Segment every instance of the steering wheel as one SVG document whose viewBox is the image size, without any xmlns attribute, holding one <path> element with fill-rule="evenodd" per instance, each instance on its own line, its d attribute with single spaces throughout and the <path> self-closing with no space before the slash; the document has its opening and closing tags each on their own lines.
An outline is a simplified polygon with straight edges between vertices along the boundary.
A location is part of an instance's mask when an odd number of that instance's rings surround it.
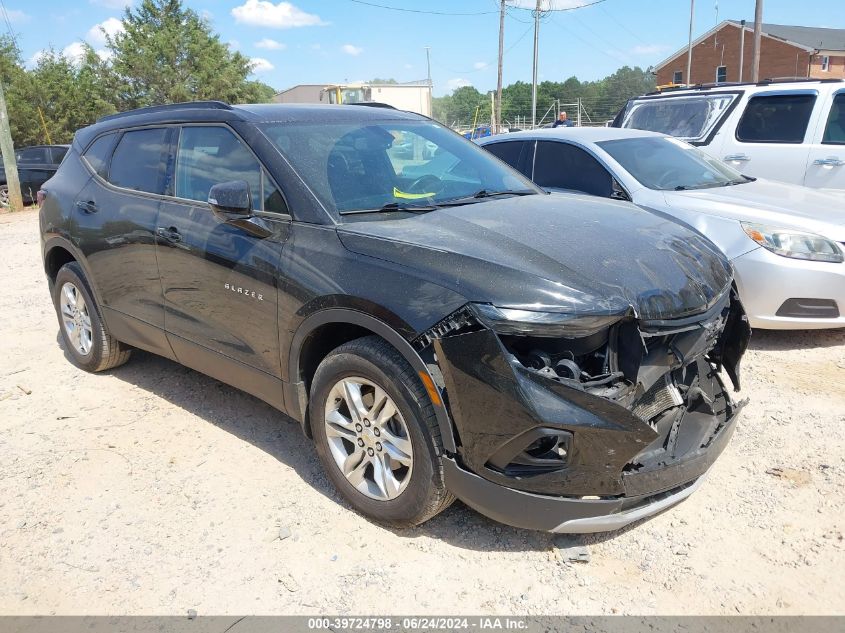
<svg viewBox="0 0 845 633">
<path fill-rule="evenodd" d="M 670 169 L 662 174 L 656 182 L 656 185 L 661 188 L 668 187 L 672 182 L 674 178 L 676 184 L 682 174 L 678 169 Z"/>
<path fill-rule="evenodd" d="M 408 186 L 408 193 L 437 193 L 441 191 L 443 184 L 440 178 L 431 174 L 427 174 L 415 180 Z"/>
</svg>

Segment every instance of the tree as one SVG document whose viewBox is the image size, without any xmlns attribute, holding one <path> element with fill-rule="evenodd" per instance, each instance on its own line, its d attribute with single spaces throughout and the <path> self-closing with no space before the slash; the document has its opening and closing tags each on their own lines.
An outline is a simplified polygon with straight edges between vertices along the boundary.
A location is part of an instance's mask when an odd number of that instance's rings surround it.
<svg viewBox="0 0 845 633">
<path fill-rule="evenodd" d="M 208 23 L 193 10 L 184 8 L 181 0 L 143 0 L 136 10 L 127 6 L 122 22 L 125 30 L 113 36 L 107 36 L 107 48 L 111 54 L 111 70 L 116 78 L 118 110 L 128 109 L 150 105 L 194 100 L 215 99 L 236 103 L 268 100 L 273 93 L 273 89 L 259 82 L 247 80 L 252 69 L 250 60 L 239 52 L 230 50 L 211 29 Z"/>
</svg>

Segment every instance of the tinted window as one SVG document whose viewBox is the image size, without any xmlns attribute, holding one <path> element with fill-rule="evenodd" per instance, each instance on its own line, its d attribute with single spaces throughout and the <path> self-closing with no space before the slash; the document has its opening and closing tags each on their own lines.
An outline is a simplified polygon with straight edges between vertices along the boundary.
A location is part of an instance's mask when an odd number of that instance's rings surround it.
<svg viewBox="0 0 845 633">
<path fill-rule="evenodd" d="M 683 75 L 682 71 L 675 71 L 673 74 L 673 83 L 678 84 L 682 83 L 683 79 Z"/>
<path fill-rule="evenodd" d="M 716 71 L 716 83 L 723 83 L 727 81 L 726 76 L 727 78 L 727 71 L 725 66 L 719 66 Z"/>
<path fill-rule="evenodd" d="M 38 164 L 49 163 L 48 148 L 40 147 L 35 148 L 27 148 L 22 150 L 17 153 L 16 158 L 17 162 L 23 164 Z"/>
<path fill-rule="evenodd" d="M 83 155 L 85 159 L 95 172 L 105 179 L 107 174 L 108 160 L 117 134 L 112 133 L 100 137 L 93 142 L 88 148 Z"/>
<path fill-rule="evenodd" d="M 282 197 L 255 157 L 245 144 L 229 129 L 219 126 L 186 126 L 181 131 L 177 160 L 175 189 L 177 197 L 206 202 L 210 188 L 216 184 L 238 180 L 247 181 L 252 194 L 254 209 L 287 213 Z"/>
<path fill-rule="evenodd" d="M 525 141 L 508 141 L 506 142 L 492 143 L 484 145 L 485 149 L 506 163 L 515 168 L 519 168 L 519 160 Z"/>
<path fill-rule="evenodd" d="M 166 128 L 154 128 L 127 132 L 123 134 L 114 152 L 109 169 L 109 181 L 117 186 L 152 193 L 163 193 L 165 162 L 168 148 L 165 144 L 168 131 Z"/>
<path fill-rule="evenodd" d="M 822 141 L 825 144 L 845 144 L 845 93 L 835 96 L 826 125 Z"/>
<path fill-rule="evenodd" d="M 749 101 L 737 128 L 736 137 L 740 142 L 766 142 L 799 143 L 803 141 L 815 100 L 815 95 L 795 94 L 793 95 L 776 95 L 752 97 Z"/>
<path fill-rule="evenodd" d="M 608 197 L 612 194 L 612 179 L 608 171 L 594 158 L 585 151 L 571 144 L 561 142 L 539 141 L 537 146 L 534 164 L 534 181 L 541 186 L 579 191 L 593 195 Z"/>
<path fill-rule="evenodd" d="M 394 118 L 386 113 L 386 121 L 358 115 L 345 120 L 318 123 L 270 123 L 259 125 L 327 208 L 341 212 L 378 209 L 388 204 L 435 204 L 473 195 L 482 189 L 491 191 L 516 190 L 535 192 L 533 185 L 517 172 L 497 161 L 486 151 L 435 122 Z"/>
<path fill-rule="evenodd" d="M 55 165 L 61 163 L 67 152 L 69 148 L 65 147 L 51 147 L 52 161 Z"/>
</svg>

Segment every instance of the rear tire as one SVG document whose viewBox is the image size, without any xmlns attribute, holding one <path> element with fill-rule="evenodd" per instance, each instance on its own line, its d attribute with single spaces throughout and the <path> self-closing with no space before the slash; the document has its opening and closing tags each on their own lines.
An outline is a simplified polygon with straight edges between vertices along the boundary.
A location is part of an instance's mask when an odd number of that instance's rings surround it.
<svg viewBox="0 0 845 633">
<path fill-rule="evenodd" d="M 53 299 L 65 348 L 75 366 L 90 372 L 99 372 L 119 366 L 128 361 L 131 355 L 131 350 L 118 341 L 107 332 L 103 323 L 99 307 L 93 297 L 81 266 L 76 262 L 69 262 L 60 269 L 53 285 Z"/>
<path fill-rule="evenodd" d="M 440 429 L 428 394 L 412 367 L 395 349 L 380 337 L 372 336 L 351 341 L 335 349 L 320 364 L 313 378 L 309 403 L 309 421 L 319 457 L 328 476 L 336 488 L 357 511 L 381 523 L 400 528 L 416 526 L 433 517 L 451 504 L 454 498 L 445 488 L 440 457 L 443 451 Z M 359 402 L 359 407 L 350 406 L 349 402 Z"/>
</svg>

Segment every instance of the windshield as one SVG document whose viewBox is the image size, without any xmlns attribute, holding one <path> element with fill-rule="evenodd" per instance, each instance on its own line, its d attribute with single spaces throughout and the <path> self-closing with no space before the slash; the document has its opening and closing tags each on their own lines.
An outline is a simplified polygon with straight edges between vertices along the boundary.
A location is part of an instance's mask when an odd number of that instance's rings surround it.
<svg viewBox="0 0 845 633">
<path fill-rule="evenodd" d="M 682 96 L 667 98 L 663 97 L 634 101 L 625 114 L 620 127 L 659 132 L 690 141 L 699 141 L 704 140 L 717 123 L 727 111 L 729 106 L 739 96 L 734 93 L 716 93 L 703 95 Z"/>
<path fill-rule="evenodd" d="M 659 190 L 677 190 L 706 188 L 739 184 L 749 180 L 731 167 L 709 156 L 691 145 L 670 137 L 641 137 L 598 142 L 597 144 L 612 157 L 639 182 L 647 188 Z"/>
<path fill-rule="evenodd" d="M 542 193 L 533 183 L 482 149 L 434 121 L 353 121 L 338 123 L 271 123 L 260 125 L 263 130 L 326 207 L 341 214 L 367 210 L 378 210 L 384 207 L 409 208 L 436 205 L 463 198 L 479 201 L 485 196 L 471 198 L 480 192 L 521 192 Z"/>
</svg>

